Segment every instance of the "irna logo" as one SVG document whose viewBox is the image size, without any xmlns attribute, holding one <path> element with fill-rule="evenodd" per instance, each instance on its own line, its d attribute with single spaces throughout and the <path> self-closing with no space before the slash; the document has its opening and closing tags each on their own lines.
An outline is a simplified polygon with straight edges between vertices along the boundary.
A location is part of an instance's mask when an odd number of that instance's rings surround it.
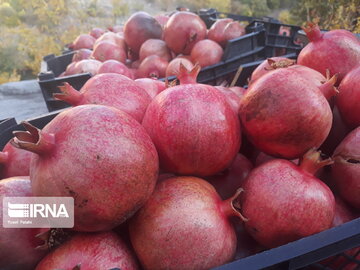
<svg viewBox="0 0 360 270">
<path fill-rule="evenodd" d="M 8 202 L 8 216 L 14 218 L 35 218 L 40 217 L 47 218 L 51 217 L 56 218 L 69 218 L 69 215 L 64 204 L 56 205 L 58 204 L 51 204 L 53 205 L 47 204 L 15 204 Z"/>
</svg>

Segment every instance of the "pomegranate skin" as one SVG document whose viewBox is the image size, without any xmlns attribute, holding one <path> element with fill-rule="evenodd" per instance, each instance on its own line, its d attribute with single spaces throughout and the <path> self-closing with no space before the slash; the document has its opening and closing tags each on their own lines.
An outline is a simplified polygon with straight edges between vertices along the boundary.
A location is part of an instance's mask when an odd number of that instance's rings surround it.
<svg viewBox="0 0 360 270">
<path fill-rule="evenodd" d="M 244 191 L 241 203 L 241 213 L 249 220 L 244 224 L 247 230 L 257 242 L 268 248 L 273 248 L 319 232 L 330 228 L 334 217 L 335 209 L 335 199 L 330 189 L 321 181 L 305 170 L 289 161 L 280 159 L 276 159 L 268 162 L 252 170 L 246 180 L 243 186 Z"/>
<path fill-rule="evenodd" d="M 165 77 L 165 74 L 168 63 L 166 60 L 157 55 L 150 55 L 143 60 L 139 66 L 137 71 L 136 74 L 137 78 L 154 78 L 156 79 Z"/>
<path fill-rule="evenodd" d="M 194 67 L 193 63 L 189 60 L 185 58 L 176 58 L 172 60 L 171 60 L 168 65 L 166 69 L 166 77 L 172 76 L 176 76 L 179 73 L 180 63 L 184 65 L 186 68 L 186 69 L 190 70 Z"/>
<path fill-rule="evenodd" d="M 0 180 L 6 178 L 17 176 L 28 176 L 29 174 L 30 161 L 32 156 L 32 153 L 17 148 L 13 146 L 8 142 L 4 147 L 3 151 L 0 151 Z"/>
<path fill-rule="evenodd" d="M 80 34 L 75 40 L 69 47 L 70 48 L 73 50 L 86 49 L 92 49 L 95 42 L 95 38 L 92 36 L 88 34 Z"/>
<path fill-rule="evenodd" d="M 298 57 L 298 64 L 307 66 L 318 71 L 326 77 L 326 70 L 329 69 L 331 77 L 332 76 L 339 73 L 339 83 L 342 79 L 342 78 L 360 62 L 360 42 L 356 37 L 346 30 L 333 30 L 325 33 L 321 33 L 319 27 L 316 25 L 309 23 L 308 27 L 304 29 L 310 42 L 302 49 Z"/>
<path fill-rule="evenodd" d="M 149 78 L 138 78 L 140 79 L 136 79 L 135 82 L 148 93 L 151 98 L 153 98 L 158 94 L 167 88 L 164 82 L 157 80 Z"/>
<path fill-rule="evenodd" d="M 225 19 L 220 19 L 215 22 L 211 27 L 208 32 L 208 39 L 212 40 L 216 42 L 221 45 L 226 44 L 227 41 L 225 40 L 224 31 L 225 27 L 231 22 L 233 22 L 233 19 L 227 18 L 223 18 Z"/>
<path fill-rule="evenodd" d="M 92 52 L 90 49 L 81 49 L 77 51 L 76 51 L 73 56 L 72 61 L 73 62 L 77 62 L 85 59 L 89 59 Z"/>
<path fill-rule="evenodd" d="M 280 69 L 264 75 L 251 85 L 241 100 L 239 113 L 243 128 L 249 140 L 260 150 L 272 156 L 293 159 L 300 157 L 307 151 L 313 147 L 317 148 L 324 142 L 330 131 L 332 122 L 332 112 L 328 102 L 318 87 L 311 82 L 295 73 L 290 69 Z"/>
<path fill-rule="evenodd" d="M 355 128 L 360 126 L 360 108 L 359 104 L 360 100 L 360 66 L 357 67 L 350 71 L 344 78 L 341 82 L 339 88 L 339 93 L 336 98 L 336 104 L 343 120 L 350 128 Z"/>
<path fill-rule="evenodd" d="M 238 113 L 240 105 L 240 98 L 235 92 L 228 88 L 221 86 L 215 86 L 216 89 L 223 94 L 233 110 L 236 114 Z"/>
<path fill-rule="evenodd" d="M 204 67 L 212 65 L 217 63 L 220 62 L 223 54 L 223 50 L 219 44 L 218 44 L 214 41 L 208 39 L 204 39 L 196 43 L 191 51 L 191 56 L 192 62 L 197 63 L 203 68 Z"/>
<path fill-rule="evenodd" d="M 339 194 L 343 200 L 356 209 L 360 210 L 360 142 L 360 126 L 347 135 L 343 141 L 339 145 L 335 150 L 333 156 L 334 160 L 334 164 L 332 166 L 332 176 Z"/>
<path fill-rule="evenodd" d="M 213 187 L 202 179 L 194 177 L 176 177 L 167 179 L 158 184 L 153 194 L 144 206 L 130 221 L 129 229 L 131 242 L 140 261 L 145 269 L 207 269 L 218 266 L 230 261 L 234 256 L 236 248 L 236 235 L 226 212 L 221 210 L 221 200 Z"/>
<path fill-rule="evenodd" d="M 97 72 L 97 74 L 108 73 L 116 73 L 121 74 L 129 78 L 133 77 L 132 76 L 131 72 L 129 70 L 126 65 L 116 60 L 108 60 L 104 62 L 103 62 L 99 68 Z"/>
<path fill-rule="evenodd" d="M 111 43 L 115 44 L 120 47 L 125 51 L 127 51 L 127 46 L 123 37 L 115 33 L 111 32 L 107 32 L 105 33 L 95 41 L 94 47 L 99 43 L 103 41 L 111 42 Z"/>
<path fill-rule="evenodd" d="M 170 51 L 167 47 L 166 44 L 163 40 L 157 39 L 147 39 L 141 46 L 139 53 L 139 57 L 140 61 L 142 61 L 147 57 L 151 55 L 157 55 L 165 60 L 169 62 L 172 59 Z"/>
<path fill-rule="evenodd" d="M 45 255 L 46 251 L 34 249 L 38 246 L 42 245 L 43 241 L 35 237 L 44 230 L 43 229 L 31 228 L 4 228 L 0 225 L 0 269 L 9 270 L 33 270 L 36 265 Z M 23 176 L 21 177 L 14 177 L 5 179 L 0 182 L 0 206 L 3 210 L 3 197 L 18 197 L 16 196 L 25 197 L 32 196 L 30 180 L 28 176 Z M 3 211 L 1 209 L 0 214 L 0 219 L 2 220 Z"/>
<path fill-rule="evenodd" d="M 98 72 L 97 71 L 101 64 L 101 62 L 97 60 L 93 59 L 85 59 L 74 63 L 76 64 L 74 66 L 71 70 L 71 73 L 76 74 L 87 73 L 91 73 L 89 74 L 94 75 Z M 66 70 L 66 74 L 69 75 L 71 75 L 67 73 L 70 72 L 70 71 Z M 69 67 L 71 64 L 68 66 Z"/>
<path fill-rule="evenodd" d="M 79 233 L 50 253 L 38 264 L 35 270 L 45 270 L 54 269 L 73 270 L 79 264 L 81 270 L 93 270 L 118 268 L 122 270 L 134 270 L 139 269 L 136 260 L 131 252 L 122 239 L 112 232 L 90 233 Z"/>
<path fill-rule="evenodd" d="M 127 113 L 141 123 L 147 107 L 151 101 L 151 97 L 138 85 L 134 81 L 123 75 L 114 73 L 105 73 L 103 74 L 99 74 L 89 79 L 81 89 L 80 92 L 71 87 L 68 83 L 64 83 L 64 86 L 59 87 L 63 94 L 54 94 L 54 98 L 67 102 L 72 105 L 75 106 L 87 104 L 97 104 L 111 106 L 121 110 Z"/>
<path fill-rule="evenodd" d="M 112 59 L 120 62 L 125 63 L 126 59 L 126 53 L 124 49 L 117 45 L 109 41 L 101 41 L 94 46 L 94 49 L 91 55 L 91 57 L 102 62 Z"/>
<path fill-rule="evenodd" d="M 93 28 L 92 28 L 89 34 L 95 38 L 96 39 L 97 39 L 105 33 L 105 30 L 100 28 L 95 28 L 97 27 Z"/>
<path fill-rule="evenodd" d="M 235 21 L 236 22 L 231 22 L 226 25 L 224 29 L 224 40 L 223 40 L 221 45 L 225 48 L 227 44 L 228 41 L 234 39 L 238 38 L 244 35 L 245 34 L 245 30 L 244 26 L 240 25 L 239 23 Z"/>
<path fill-rule="evenodd" d="M 149 134 L 158 150 L 161 167 L 166 171 L 184 175 L 209 176 L 221 171 L 228 167 L 231 163 L 239 149 L 241 141 L 239 121 L 236 115 L 232 110 L 225 97 L 216 89 L 211 86 L 191 83 L 177 86 L 169 88 L 157 95 L 150 104 L 146 112 L 142 123 Z"/>
<path fill-rule="evenodd" d="M 99 105 L 82 105 L 64 111 L 58 115 L 40 131 L 26 123 L 25 127 L 30 131 L 31 137 L 21 132 L 16 132 L 14 142 L 18 146 L 37 153 L 32 159 L 30 170 L 31 185 L 35 196 L 74 196 L 75 206 L 74 212 L 75 218 L 75 224 L 73 229 L 77 231 L 102 231 L 112 229 L 134 214 L 150 196 L 154 188 L 158 174 L 158 159 L 155 147 L 148 135 L 140 124 L 126 113 L 111 107 Z"/>
<path fill-rule="evenodd" d="M 206 26 L 202 19 L 197 15 L 191 12 L 181 11 L 173 14 L 167 22 L 164 29 L 163 38 L 170 49 L 177 54 L 183 53 L 184 54 L 189 55 L 193 47 L 197 42 L 206 38 L 207 31 Z"/>
</svg>

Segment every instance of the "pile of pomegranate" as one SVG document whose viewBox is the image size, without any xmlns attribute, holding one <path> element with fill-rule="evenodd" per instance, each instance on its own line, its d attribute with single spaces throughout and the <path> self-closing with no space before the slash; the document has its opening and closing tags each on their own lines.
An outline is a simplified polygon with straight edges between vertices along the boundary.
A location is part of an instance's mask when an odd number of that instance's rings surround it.
<svg viewBox="0 0 360 270">
<path fill-rule="evenodd" d="M 203 23 L 193 13 L 179 12 L 167 17 L 154 18 L 140 11 L 133 15 L 122 29 L 116 28 L 117 33 L 94 29 L 89 36 L 80 36 L 73 44 L 78 62 L 99 60 L 82 60 L 90 55 L 105 62 L 99 65 L 102 71 L 95 75 L 78 92 L 69 84 L 64 84 L 56 98 L 70 103 L 73 107 L 63 110 L 41 130 L 23 121 L 24 131 L 17 131 L 0 154 L 0 209 L 5 196 L 56 196 L 73 197 L 75 223 L 73 229 L 0 229 L 0 268 L 16 270 L 81 269 L 208 269 L 307 237 L 360 217 L 360 42 L 344 29 L 321 33 L 316 25 L 310 24 L 306 31 L 310 42 L 301 52 L 297 61 L 276 57 L 265 60 L 252 74 L 248 88 L 204 85 L 195 82 L 203 62 L 194 66 L 191 60 L 202 55 L 201 43 L 210 44 Z M 177 76 L 179 84 L 164 83 L 150 78 L 133 79 L 124 63 L 130 50 L 133 61 L 140 65 L 136 71 L 161 77 L 174 54 L 191 54 L 173 60 L 184 59 L 171 69 Z M 218 33 L 237 28 L 231 20 L 219 20 L 207 34 L 222 45 L 225 37 Z M 357 248 L 346 252 L 350 255 L 359 253 Z M 334 260 L 334 267 L 345 262 Z M 348 264 L 349 270 L 358 267 L 354 264 Z M 320 262 L 328 265 L 329 259 Z M 118 59 L 108 59 L 109 54 Z M 113 69 L 125 71 L 117 73 Z"/>
<path fill-rule="evenodd" d="M 161 78 L 176 75 L 181 63 L 190 69 L 197 63 L 202 67 L 210 66 L 221 61 L 223 53 L 228 41 L 239 37 L 245 34 L 244 25 L 231 19 L 219 19 L 209 30 L 200 17 L 194 13 L 186 11 L 177 11 L 168 15 L 159 15 L 154 17 L 144 12 L 136 12 L 126 21 L 123 27 L 111 27 L 108 31 L 98 28 L 92 29 L 89 34 L 80 34 L 68 47 L 75 51 L 72 61 L 60 76 L 67 76 L 82 73 L 89 73 L 93 75 L 105 73 L 118 73 L 133 79 L 140 78 Z"/>
</svg>

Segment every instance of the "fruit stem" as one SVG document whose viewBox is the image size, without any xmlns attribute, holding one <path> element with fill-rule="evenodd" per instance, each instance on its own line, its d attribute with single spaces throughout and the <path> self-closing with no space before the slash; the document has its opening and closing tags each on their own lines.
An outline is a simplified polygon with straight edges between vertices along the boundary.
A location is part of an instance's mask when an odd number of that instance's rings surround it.
<svg viewBox="0 0 360 270">
<path fill-rule="evenodd" d="M 58 87 L 62 93 L 57 93 L 53 94 L 53 97 L 56 99 L 64 101 L 72 105 L 72 106 L 76 106 L 82 104 L 83 95 L 69 84 L 70 83 L 64 82 L 64 84 L 63 85 Z"/>
<path fill-rule="evenodd" d="M 307 22 L 307 26 L 302 28 L 306 34 L 310 42 L 312 42 L 318 40 L 322 38 L 322 34 L 318 25 L 314 23 L 310 22 Z"/>
<path fill-rule="evenodd" d="M 51 133 L 45 133 L 40 130 L 29 123 L 23 120 L 22 124 L 27 131 L 14 131 L 13 134 L 15 137 L 9 142 L 14 146 L 18 148 L 33 152 L 39 155 L 44 155 L 50 153 L 54 149 L 55 143 L 55 135 Z"/>
<path fill-rule="evenodd" d="M 222 201 L 220 206 L 221 210 L 225 215 L 229 217 L 231 216 L 235 216 L 239 217 L 242 221 L 247 222 L 248 220 L 247 218 L 243 216 L 240 212 L 241 207 L 240 204 L 239 197 L 242 192 L 244 192 L 244 189 L 240 188 L 239 188 L 232 197 L 223 201 Z"/>
<path fill-rule="evenodd" d="M 195 65 L 191 71 L 189 71 L 180 61 L 179 71 L 177 75 L 178 80 L 179 78 L 180 84 L 195 84 L 196 82 L 197 77 L 201 69 L 201 67 L 197 64 L 195 64 Z"/>
<path fill-rule="evenodd" d="M 3 164 L 7 162 L 8 158 L 8 152 L 4 152 L 0 151 L 0 164 Z"/>
<path fill-rule="evenodd" d="M 338 74 L 336 74 L 322 84 L 319 88 L 327 100 L 328 100 L 332 97 L 338 94 L 339 93 L 338 89 L 334 86 L 336 83 L 338 76 Z"/>
<path fill-rule="evenodd" d="M 323 160 L 320 158 L 321 152 L 316 150 L 317 149 L 313 148 L 306 153 L 305 154 L 300 161 L 300 163 L 299 167 L 303 170 L 313 175 L 321 168 L 327 165 L 333 164 L 333 160 L 330 158 Z"/>
</svg>

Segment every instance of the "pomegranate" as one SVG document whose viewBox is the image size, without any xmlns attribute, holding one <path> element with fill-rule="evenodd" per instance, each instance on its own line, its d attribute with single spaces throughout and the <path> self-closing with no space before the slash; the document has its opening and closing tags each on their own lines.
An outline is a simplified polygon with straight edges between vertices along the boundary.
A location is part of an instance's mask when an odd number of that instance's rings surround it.
<svg viewBox="0 0 360 270">
<path fill-rule="evenodd" d="M 105 33 L 105 30 L 104 29 L 95 27 L 96 28 L 92 28 L 89 34 L 96 39 L 97 39 Z"/>
<path fill-rule="evenodd" d="M 127 113 L 141 123 L 147 107 L 151 100 L 150 96 L 136 83 L 132 80 L 122 75 L 114 73 L 106 73 L 97 75 L 87 81 L 79 92 L 69 84 L 65 82 L 64 85 L 58 88 L 63 92 L 52 95 L 57 99 L 64 101 L 74 106 L 86 104 L 100 104 L 114 107 Z"/>
<path fill-rule="evenodd" d="M 191 51 L 191 54 L 192 62 L 197 63 L 202 67 L 204 67 L 212 65 L 217 63 L 220 62 L 223 54 L 223 50 L 220 45 L 219 45 L 214 41 L 208 39 L 204 39 L 196 43 Z"/>
<path fill-rule="evenodd" d="M 141 45 L 139 53 L 139 60 L 142 61 L 147 57 L 151 55 L 157 55 L 165 60 L 169 62 L 171 59 L 171 55 L 170 51 L 167 47 L 165 42 L 163 40 L 157 39 L 148 39 Z"/>
<path fill-rule="evenodd" d="M 37 154 L 33 156 L 30 170 L 31 184 L 34 195 L 39 196 L 74 196 L 75 209 L 74 210 L 75 224 L 73 229 L 77 231 L 102 231 L 112 229 L 133 215 L 144 203 L 152 193 L 158 176 L 158 159 L 156 150 L 151 140 L 141 125 L 130 116 L 115 108 L 99 105 L 82 105 L 63 111 L 47 124 L 42 131 L 25 122 L 23 123 L 28 132 L 19 131 L 14 133 L 15 137 L 12 143 L 19 147 Z"/>
<path fill-rule="evenodd" d="M 169 62 L 169 63 L 166 69 L 166 77 L 172 76 L 176 76 L 179 72 L 180 68 L 180 62 L 186 69 L 190 70 L 193 69 L 194 66 L 192 62 L 189 60 L 185 58 L 179 57 L 180 58 L 175 58 Z"/>
<path fill-rule="evenodd" d="M 275 157 L 268 155 L 263 152 L 260 152 L 257 156 L 255 162 L 255 167 L 257 167 L 269 161 L 276 159 Z M 299 162 L 299 159 L 294 159 L 289 161 L 293 162 L 296 166 Z"/>
<path fill-rule="evenodd" d="M 224 34 L 224 30 L 227 25 L 231 22 L 233 22 L 233 19 L 227 18 L 223 18 L 225 19 L 218 19 L 211 27 L 208 32 L 208 39 L 212 40 L 216 42 L 221 45 L 226 44 L 227 40 L 225 40 Z"/>
<path fill-rule="evenodd" d="M 81 50 L 77 50 L 74 54 L 72 60 L 72 62 L 77 62 L 85 59 L 89 59 L 92 52 L 91 50 L 87 49 L 79 49 Z"/>
<path fill-rule="evenodd" d="M 101 64 L 101 62 L 97 60 L 93 59 L 87 59 L 76 62 L 74 63 L 76 63 L 72 71 L 74 74 L 89 73 L 92 75 L 94 75 L 98 72 L 97 71 Z"/>
<path fill-rule="evenodd" d="M 108 30 L 116 33 L 123 33 L 123 28 L 125 28 L 121 25 L 116 25 L 108 27 Z"/>
<path fill-rule="evenodd" d="M 138 54 L 141 46 L 146 40 L 151 39 L 162 39 L 162 28 L 160 24 L 156 21 L 154 17 L 145 12 L 136 12 L 127 20 L 124 26 L 124 35 L 126 43 L 133 52 Z"/>
<path fill-rule="evenodd" d="M 244 25 L 243 27 L 240 23 L 234 21 L 229 23 L 225 26 L 223 35 L 224 39 L 224 40 L 221 45 L 224 47 L 226 47 L 228 41 L 234 39 L 238 38 L 246 34 Z"/>
<path fill-rule="evenodd" d="M 360 61 L 360 41 L 351 33 L 345 30 L 333 30 L 322 34 L 317 24 L 308 23 L 307 27 L 303 28 L 310 42 L 302 49 L 298 57 L 298 64 L 307 66 L 318 71 L 326 77 L 326 70 L 329 69 L 331 77 L 332 76 L 339 73 L 339 83 L 347 73 L 355 67 Z"/>
<path fill-rule="evenodd" d="M 44 243 L 35 236 L 42 232 L 42 229 L 32 228 L 5 228 L 0 225 L 0 269 L 11 270 L 32 270 L 46 253 L 45 251 L 34 249 Z M 32 196 L 30 180 L 28 176 L 23 176 L 21 177 L 14 177 L 5 179 L 0 182 L 0 206 L 3 210 L 3 197 L 25 197 Z M 0 214 L 0 220 L 2 220 L 3 211 L 1 209 Z"/>
<path fill-rule="evenodd" d="M 300 76 L 288 68 L 276 70 L 263 76 L 251 85 L 241 100 L 239 113 L 245 133 L 249 139 L 259 150 L 276 157 L 283 157 L 289 159 L 294 159 L 302 156 L 305 152 L 314 147 L 317 148 L 324 142 L 329 133 L 332 122 L 332 112 L 328 102 L 317 86 L 307 79 Z"/>
<path fill-rule="evenodd" d="M 131 68 L 134 69 L 138 69 L 141 63 L 141 61 L 140 60 L 136 60 L 136 61 L 131 62 Z"/>
<path fill-rule="evenodd" d="M 117 45 L 109 41 L 101 41 L 94 46 L 94 49 L 91 55 L 91 57 L 102 62 L 112 59 L 115 60 L 125 63 L 126 59 L 126 52 L 124 49 Z"/>
<path fill-rule="evenodd" d="M 220 172 L 230 165 L 239 149 L 241 140 L 240 135 L 240 128 L 238 119 L 223 95 L 215 88 L 208 85 L 196 84 L 196 77 L 200 69 L 198 65 L 189 73 L 182 65 L 179 75 L 180 85 L 169 88 L 157 95 L 152 101 L 148 107 L 142 123 L 152 139 L 159 153 L 160 163 L 162 167 L 165 171 L 181 174 L 189 175 L 208 176 Z"/>
<path fill-rule="evenodd" d="M 229 168 L 224 171 L 212 176 L 206 178 L 215 188 L 218 193 L 222 199 L 226 199 L 230 197 L 234 194 L 237 189 L 241 187 L 243 182 L 247 176 L 253 168 L 252 164 L 243 154 L 237 154 L 235 159 L 232 163 Z"/>
<path fill-rule="evenodd" d="M 237 94 L 234 93 L 236 92 L 229 90 L 231 89 L 221 86 L 216 86 L 214 87 L 222 93 L 223 93 L 234 112 L 237 114 L 239 110 L 241 100 Z"/>
<path fill-rule="evenodd" d="M 344 78 L 341 83 L 339 87 L 340 93 L 336 98 L 336 104 L 338 108 L 343 120 L 349 127 L 354 128 L 360 126 L 360 108 L 359 104 L 360 100 L 360 65 L 359 65 L 348 73 Z"/>
<path fill-rule="evenodd" d="M 351 206 L 360 210 L 360 142 L 360 127 L 359 127 L 349 133 L 345 138 L 338 146 L 335 150 L 333 156 L 334 160 L 334 164 L 332 166 L 332 174 L 335 184 L 340 195 L 342 199 L 351 205 Z"/>
<path fill-rule="evenodd" d="M 206 38 L 207 29 L 205 24 L 201 18 L 197 15 L 190 12 L 182 11 L 176 13 L 172 15 L 166 24 L 164 30 L 164 39 L 167 45 L 171 50 L 177 54 L 181 53 L 186 54 L 190 54 L 193 47 L 197 42 Z"/>
<path fill-rule="evenodd" d="M 153 194 L 147 202 L 131 220 L 129 226 L 130 238 L 136 254 L 145 269 L 209 269 L 223 264 L 230 261 L 235 255 L 237 239 L 234 229 L 229 219 L 232 216 L 240 216 L 232 205 L 233 197 L 223 202 L 211 184 L 199 178 L 193 177 L 173 177 L 165 180 L 158 184 Z"/>
<path fill-rule="evenodd" d="M 83 270 L 98 269 L 110 269 L 117 268 L 123 270 L 130 270 L 139 269 L 139 267 L 134 256 L 122 239 L 117 236 L 114 232 L 102 232 L 98 233 L 78 233 L 69 240 L 46 256 L 37 266 L 35 270 L 40 270 L 57 269 L 70 270 L 79 269 Z"/>
<path fill-rule="evenodd" d="M 245 88 L 237 86 L 235 86 L 227 88 L 232 91 L 240 98 L 242 98 L 245 94 L 245 93 L 247 90 Z"/>
<path fill-rule="evenodd" d="M 241 201 L 241 211 L 244 217 L 248 219 L 245 223 L 246 229 L 254 238 L 258 242 L 265 247 L 272 248 L 330 228 L 335 214 L 335 201 L 334 196 L 329 188 L 320 180 L 312 175 L 320 168 L 333 162 L 329 159 L 320 161 L 320 153 L 310 149 L 303 158 L 299 166 L 294 165 L 292 162 L 281 159 L 276 159 L 263 164 L 250 172 L 243 185 L 244 192 Z"/>
<path fill-rule="evenodd" d="M 32 156 L 32 153 L 13 147 L 9 141 L 4 147 L 3 151 L 0 151 L 0 179 L 7 178 L 15 176 L 28 176 L 29 174 L 30 161 Z"/>
<path fill-rule="evenodd" d="M 108 73 L 114 73 L 121 74 L 129 78 L 132 78 L 133 75 L 129 70 L 126 65 L 116 60 L 111 60 L 113 59 L 105 61 L 101 64 L 97 72 L 97 74 Z"/>
<path fill-rule="evenodd" d="M 95 42 L 95 38 L 92 36 L 88 34 L 81 34 L 76 38 L 74 42 L 67 46 L 72 50 L 87 49 L 92 49 Z"/>
<path fill-rule="evenodd" d="M 163 28 L 164 28 L 166 24 L 169 19 L 169 17 L 165 15 L 160 15 L 162 14 L 158 15 L 154 16 L 154 17 L 161 26 Z"/>
<path fill-rule="evenodd" d="M 135 80 L 136 83 L 147 92 L 150 97 L 153 98 L 158 94 L 167 88 L 164 82 L 158 80 L 147 78 L 141 78 Z"/>
<path fill-rule="evenodd" d="M 156 78 L 154 79 L 166 77 L 165 76 L 165 74 L 168 63 L 166 60 L 157 55 L 151 55 L 147 57 L 141 62 L 141 63 L 136 73 L 136 77 L 139 78 Z"/>
<path fill-rule="evenodd" d="M 76 66 L 77 62 L 71 62 L 66 68 L 66 69 L 63 75 L 66 76 L 72 75 L 76 74 L 77 71 L 79 71 L 79 69 L 76 69 Z M 60 75 L 59 77 L 61 77 Z"/>
<path fill-rule="evenodd" d="M 122 37 L 118 34 L 111 32 L 107 32 L 97 39 L 94 45 L 94 46 L 103 41 L 107 41 L 115 44 L 120 47 L 125 51 L 127 50 L 127 46 L 123 37 Z"/>
</svg>

